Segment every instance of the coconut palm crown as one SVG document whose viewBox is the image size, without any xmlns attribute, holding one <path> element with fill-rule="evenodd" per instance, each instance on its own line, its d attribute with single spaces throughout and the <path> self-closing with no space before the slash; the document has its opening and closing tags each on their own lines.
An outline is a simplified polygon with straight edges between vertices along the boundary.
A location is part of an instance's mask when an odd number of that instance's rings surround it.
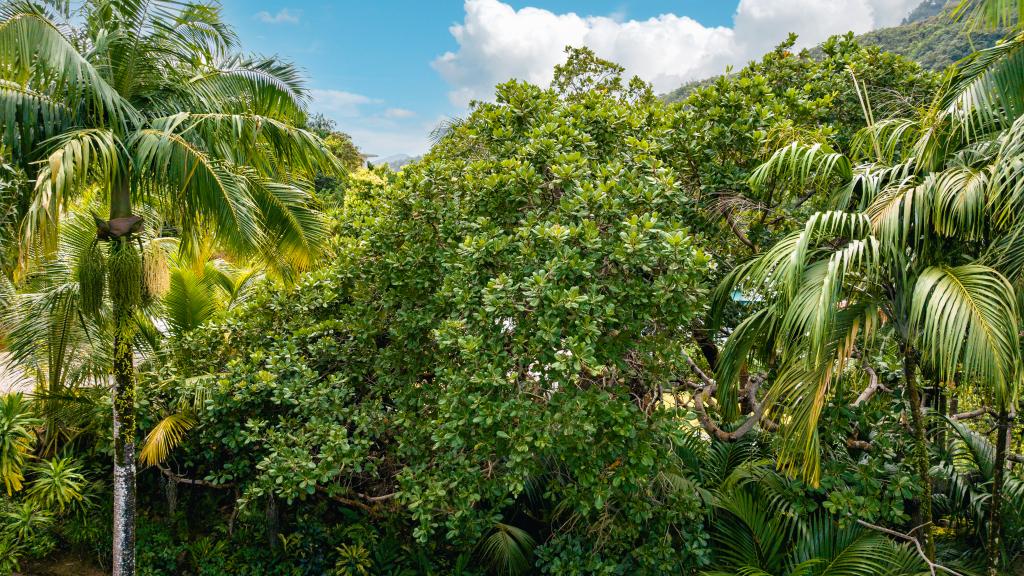
<svg viewBox="0 0 1024 576">
<path fill-rule="evenodd" d="M 102 301 L 95 295 L 109 289 L 113 323 L 115 484 L 114 574 L 134 574 L 134 514 L 135 434 L 131 318 L 139 300 L 141 259 L 132 242 L 143 225 L 133 206 L 145 204 L 161 215 L 163 228 L 177 236 L 182 254 L 196 253 L 211 240 L 228 253 L 256 255 L 285 271 L 299 271 L 315 257 L 326 233 L 307 185 L 307 176 L 337 170 L 338 163 L 319 139 L 303 129 L 307 94 L 296 68 L 277 60 L 239 54 L 235 33 L 221 21 L 218 5 L 167 0 L 88 0 L 84 2 L 12 0 L 0 5 L 0 141 L 7 161 L 23 169 L 32 181 L 20 220 L 22 270 L 31 267 L 33 256 L 55 251 L 62 216 L 85 191 L 100 196 L 110 213 L 94 214 L 99 248 L 79 264 L 85 303 Z"/>
</svg>

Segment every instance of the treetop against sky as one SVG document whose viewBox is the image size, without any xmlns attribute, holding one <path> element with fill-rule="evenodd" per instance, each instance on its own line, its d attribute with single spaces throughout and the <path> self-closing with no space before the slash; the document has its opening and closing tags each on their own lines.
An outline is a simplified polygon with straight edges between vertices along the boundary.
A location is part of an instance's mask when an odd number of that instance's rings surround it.
<svg viewBox="0 0 1024 576">
<path fill-rule="evenodd" d="M 225 19 L 237 28 L 247 48 L 293 60 L 311 77 L 312 109 L 334 118 L 364 151 L 381 156 L 423 153 L 428 147 L 428 132 L 447 116 L 463 116 L 471 99 L 491 99 L 493 85 L 513 77 L 546 85 L 556 64 L 562 61 L 565 45 L 587 45 L 601 56 L 624 65 L 627 71 L 651 82 L 658 93 L 667 92 L 687 81 L 707 77 L 756 58 L 795 31 L 801 36 L 799 46 L 812 46 L 833 34 L 866 31 L 899 23 L 920 0 L 674 0 L 534 0 L 530 1 L 466 0 L 375 2 L 331 2 L 320 0 L 224 0 Z"/>
</svg>

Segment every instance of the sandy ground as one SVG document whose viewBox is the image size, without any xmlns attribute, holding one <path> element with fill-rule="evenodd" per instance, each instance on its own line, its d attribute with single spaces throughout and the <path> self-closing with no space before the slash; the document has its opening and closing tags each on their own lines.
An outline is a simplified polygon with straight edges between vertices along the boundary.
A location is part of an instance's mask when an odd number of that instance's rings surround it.
<svg viewBox="0 0 1024 576">
<path fill-rule="evenodd" d="M 0 351 L 0 394 L 12 392 L 17 392 L 32 393 L 35 384 L 19 370 L 7 366 L 8 356 L 7 352 Z"/>
</svg>

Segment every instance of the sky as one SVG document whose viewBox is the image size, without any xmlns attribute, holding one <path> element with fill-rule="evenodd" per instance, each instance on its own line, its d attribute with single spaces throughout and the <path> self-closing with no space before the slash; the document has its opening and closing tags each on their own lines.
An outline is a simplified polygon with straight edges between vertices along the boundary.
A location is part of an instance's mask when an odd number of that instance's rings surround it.
<svg viewBox="0 0 1024 576">
<path fill-rule="evenodd" d="M 668 92 L 686 81 L 721 73 L 729 66 L 740 66 L 766 52 L 792 32 L 800 34 L 800 46 L 813 46 L 834 33 L 860 32 L 898 24 L 920 0 L 373 0 L 222 0 L 225 19 L 237 29 L 246 50 L 288 59 L 304 70 L 311 90 L 310 110 L 333 118 L 364 152 L 383 157 L 398 154 L 419 155 L 427 150 L 429 131 L 446 118 L 466 114 L 470 100 L 492 100 L 494 85 L 514 77 L 546 86 L 567 45 L 587 45 L 600 56 L 624 65 L 628 74 L 650 81 L 658 93 Z"/>
</svg>

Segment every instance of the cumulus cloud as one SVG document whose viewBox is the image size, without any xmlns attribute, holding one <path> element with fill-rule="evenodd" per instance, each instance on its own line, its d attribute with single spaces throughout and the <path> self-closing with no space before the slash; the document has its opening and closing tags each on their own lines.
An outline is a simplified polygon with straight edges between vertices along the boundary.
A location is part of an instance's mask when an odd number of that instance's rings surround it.
<svg viewBox="0 0 1024 576">
<path fill-rule="evenodd" d="M 431 64 L 451 87 L 449 97 L 453 104 L 464 107 L 470 100 L 490 98 L 495 84 L 513 77 L 543 85 L 549 83 L 554 66 L 564 59 L 564 46 L 589 46 L 600 56 L 624 65 L 628 71 L 652 83 L 656 91 L 668 91 L 686 81 L 721 73 L 727 65 L 740 65 L 770 49 L 793 31 L 801 35 L 800 46 L 812 46 L 833 34 L 851 31 L 858 33 L 898 23 L 919 0 L 740 0 L 731 27 L 706 27 L 690 17 L 666 14 L 644 20 L 627 20 L 614 16 L 582 16 L 575 13 L 557 13 L 529 6 L 518 10 L 499 0 L 466 0 L 464 21 L 449 28 L 460 48 L 442 55 Z"/>
<path fill-rule="evenodd" d="M 335 118 L 352 118 L 359 117 L 362 113 L 360 109 L 363 105 L 380 102 L 363 95 L 345 91 L 325 89 L 313 89 L 309 91 L 313 100 L 311 108 Z"/>
<path fill-rule="evenodd" d="M 274 15 L 267 11 L 256 12 L 255 17 L 263 23 L 272 24 L 283 24 L 281 23 L 295 24 L 300 21 L 300 12 L 290 10 L 287 8 L 283 8 L 276 13 Z"/>
<path fill-rule="evenodd" d="M 397 119 L 401 119 L 410 118 L 416 116 L 416 113 L 414 111 L 402 108 L 388 108 L 382 114 L 387 118 Z"/>
</svg>

